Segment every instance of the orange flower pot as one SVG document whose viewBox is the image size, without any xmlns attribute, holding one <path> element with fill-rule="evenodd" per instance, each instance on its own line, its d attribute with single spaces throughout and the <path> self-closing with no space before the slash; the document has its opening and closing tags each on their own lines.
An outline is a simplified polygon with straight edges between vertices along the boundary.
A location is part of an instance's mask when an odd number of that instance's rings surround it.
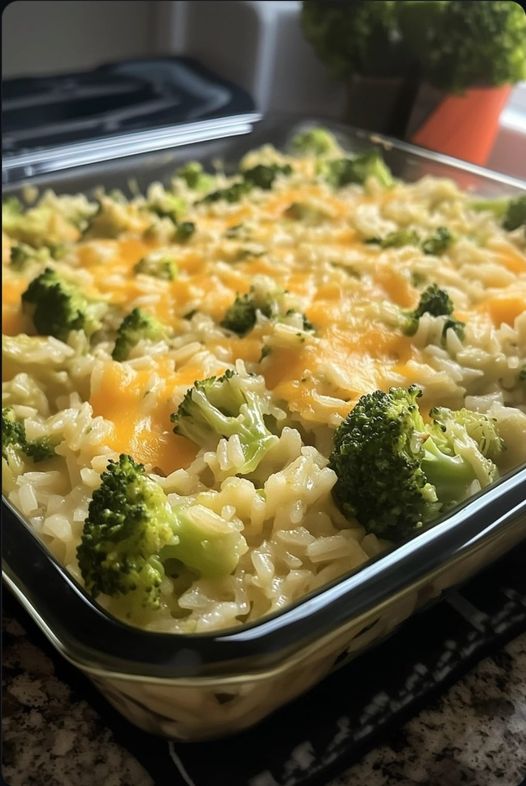
<svg viewBox="0 0 526 786">
<path fill-rule="evenodd" d="M 442 153 L 453 156 L 478 165 L 486 164 L 496 139 L 499 128 L 500 116 L 512 90 L 511 84 L 499 87 L 475 88 L 467 90 L 461 95 L 448 95 L 441 100 L 411 137 L 411 141 L 420 146 Z"/>
</svg>

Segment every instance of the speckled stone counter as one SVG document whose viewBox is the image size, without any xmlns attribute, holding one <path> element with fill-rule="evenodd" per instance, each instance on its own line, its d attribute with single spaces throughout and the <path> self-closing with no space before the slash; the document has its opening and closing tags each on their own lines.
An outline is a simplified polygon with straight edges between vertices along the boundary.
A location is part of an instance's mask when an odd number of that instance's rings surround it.
<svg viewBox="0 0 526 786">
<path fill-rule="evenodd" d="M 480 662 L 478 666 L 457 683 L 437 702 L 421 712 L 401 728 L 400 732 L 391 738 L 390 744 L 378 747 L 334 782 L 331 786 L 452 786 L 518 786 L 526 776 L 526 633 L 510 643 L 495 655 Z"/>
<path fill-rule="evenodd" d="M 390 737 L 388 743 L 376 748 L 335 781 L 330 786 L 488 786 L 518 786 L 526 775 L 526 634 L 514 640 L 492 657 L 486 659 L 435 702 Z M 5 646 L 3 657 L 3 777 L 10 786 L 150 786 L 152 779 L 132 756 L 118 744 L 95 710 L 79 695 L 57 676 L 51 659 L 29 640 L 19 622 L 9 617 L 4 620 Z M 216 784 L 204 786 L 228 786 L 228 773 L 223 773 Z"/>
</svg>

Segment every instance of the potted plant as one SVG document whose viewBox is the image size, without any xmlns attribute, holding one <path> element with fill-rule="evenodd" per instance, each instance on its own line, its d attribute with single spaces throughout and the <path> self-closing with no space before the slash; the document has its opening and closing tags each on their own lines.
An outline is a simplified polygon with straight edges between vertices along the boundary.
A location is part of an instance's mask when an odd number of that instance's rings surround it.
<svg viewBox="0 0 526 786">
<path fill-rule="evenodd" d="M 411 78 L 412 71 L 409 53 L 401 40 L 397 18 L 396 3 L 388 0 L 345 2 L 341 0 L 303 0 L 301 21 L 304 34 L 334 78 L 344 81 L 347 86 L 347 105 L 344 119 L 359 127 L 400 136 L 405 132 L 405 128 L 418 86 L 418 81 Z"/>
<path fill-rule="evenodd" d="M 478 163 L 485 163 L 497 134 L 500 113 L 508 97 L 512 85 L 526 78 L 526 16 L 520 5 L 512 0 L 381 0 L 353 2 L 348 0 L 304 0 L 302 10 L 302 26 L 307 39 L 335 77 L 348 83 L 348 103 L 345 118 L 354 125 L 400 137 L 410 138 L 418 144 Z"/>
</svg>

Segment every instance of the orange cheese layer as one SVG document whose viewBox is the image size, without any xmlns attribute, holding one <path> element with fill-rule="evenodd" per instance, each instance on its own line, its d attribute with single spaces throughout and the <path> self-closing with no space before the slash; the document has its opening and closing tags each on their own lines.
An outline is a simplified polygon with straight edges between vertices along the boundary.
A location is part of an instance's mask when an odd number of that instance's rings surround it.
<svg viewBox="0 0 526 786">
<path fill-rule="evenodd" d="M 134 264 L 157 247 L 155 242 L 136 237 L 80 241 L 76 245 L 71 264 L 91 273 L 96 291 L 125 312 L 138 297 L 149 296 L 145 309 L 167 324 L 175 327 L 179 318 L 195 307 L 219 323 L 237 293 L 248 292 L 256 274 L 273 277 L 277 285 L 307 300 L 306 315 L 316 327 L 315 339 L 290 349 L 273 348 L 259 368 L 276 397 L 309 421 L 319 421 L 330 412 L 345 415 L 357 397 L 384 384 L 386 370 L 395 370 L 411 382 L 413 373 L 408 361 L 419 356 L 409 337 L 356 314 L 365 302 L 387 300 L 404 309 L 415 307 L 420 291 L 411 285 L 405 268 L 374 260 L 378 251 L 362 243 L 356 231 L 349 226 L 349 215 L 358 203 L 388 202 L 392 193 L 354 196 L 349 200 L 326 192 L 320 184 L 312 183 L 265 194 L 257 201 L 221 215 L 213 211 L 196 216 L 197 233 L 189 244 L 170 248 L 180 273 L 173 282 L 133 275 Z M 172 433 L 170 421 L 174 390 L 189 386 L 206 375 L 201 365 L 189 363 L 176 370 L 168 357 L 154 360 L 154 370 L 161 380 L 152 411 L 147 411 L 145 397 L 151 382 L 151 369 L 138 370 L 109 360 L 105 362 L 97 387 L 89 397 L 95 413 L 113 424 L 108 444 L 116 451 L 129 453 L 137 460 L 168 473 L 193 461 L 197 448 L 189 441 Z M 302 250 L 272 242 L 273 234 L 285 210 L 294 202 L 323 201 L 329 217 L 315 228 L 313 244 L 342 254 L 350 249 L 371 265 L 363 278 L 320 276 L 316 265 L 302 265 Z M 258 243 L 269 241 L 270 253 L 225 263 L 228 254 L 219 243 L 200 243 L 200 233 L 218 231 L 223 238 L 226 229 L 252 219 L 258 222 Z M 509 289 L 457 314 L 461 320 L 511 325 L 526 308 L 526 299 L 518 290 Z M 257 327 L 245 337 L 202 338 L 207 348 L 227 363 L 240 358 L 251 364 L 259 362 L 264 338 Z M 28 317 L 22 314 L 20 299 L 29 281 L 23 276 L 10 273 L 3 285 L 3 332 L 10 335 L 33 331 Z M 519 277 L 526 273 L 526 257 L 510 242 L 500 240 L 487 244 L 497 265 Z M 312 229 L 305 226 L 305 237 L 297 242 L 308 244 Z"/>
<path fill-rule="evenodd" d="M 401 307 L 407 308 L 414 305 L 415 297 L 415 290 L 401 273 L 391 266 L 383 265 L 379 265 L 376 270 L 375 277 L 376 282 L 383 288 L 390 300 Z"/>
<path fill-rule="evenodd" d="M 90 400 L 95 415 L 99 415 L 112 422 L 113 428 L 107 444 L 117 452 L 130 454 L 135 460 L 160 469 L 166 475 L 179 468 L 188 466 L 197 454 L 197 447 L 189 440 L 173 433 L 170 423 L 170 415 L 174 409 L 171 399 L 171 393 L 176 386 L 189 386 L 197 379 L 203 378 L 199 366 L 187 365 L 175 372 L 171 360 L 161 359 L 155 363 L 155 371 L 162 379 L 162 389 L 158 395 L 158 404 L 151 413 L 145 413 L 144 401 L 152 375 L 152 369 L 134 370 L 122 364 L 111 361 L 106 362 L 98 387 L 91 393 Z"/>
<path fill-rule="evenodd" d="M 499 261 L 506 269 L 513 273 L 518 274 L 526 272 L 526 255 L 522 253 L 512 243 L 500 240 L 492 244 L 492 248 L 498 253 Z"/>
<path fill-rule="evenodd" d="M 312 419 L 313 399 L 317 394 L 330 395 L 352 400 L 380 386 L 386 364 L 392 367 L 408 361 L 411 356 L 411 343 L 409 338 L 385 329 L 373 327 L 360 330 L 358 326 L 348 332 L 335 325 L 327 330 L 319 345 L 307 345 L 300 349 L 275 349 L 267 359 L 263 371 L 267 386 L 274 391 L 276 397 L 287 402 L 290 408 L 300 412 L 308 419 Z M 331 377 L 329 384 L 333 391 L 329 394 L 323 381 L 330 366 L 339 370 L 336 380 Z M 319 386 L 311 380 L 312 372 L 320 381 Z M 335 411 L 343 415 L 349 407 L 345 406 L 342 413 L 337 406 Z"/>
<path fill-rule="evenodd" d="M 519 296 L 504 296 L 504 295 L 487 299 L 480 305 L 480 309 L 489 314 L 493 322 L 497 327 L 504 323 L 512 326 L 518 316 L 526 310 L 526 298 Z"/>
<path fill-rule="evenodd" d="M 26 279 L 21 277 L 17 279 L 4 280 L 2 288 L 2 333 L 6 335 L 13 336 L 31 330 L 31 324 L 29 319 L 22 313 L 21 304 L 21 296 L 27 287 L 28 283 Z"/>
</svg>

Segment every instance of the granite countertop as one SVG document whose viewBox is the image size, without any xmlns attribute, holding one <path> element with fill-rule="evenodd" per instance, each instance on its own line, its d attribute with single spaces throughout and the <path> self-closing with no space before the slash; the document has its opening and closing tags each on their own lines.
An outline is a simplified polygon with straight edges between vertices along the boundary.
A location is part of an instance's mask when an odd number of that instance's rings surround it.
<svg viewBox="0 0 526 786">
<path fill-rule="evenodd" d="M 474 786 L 518 786 L 526 773 L 526 637 L 526 633 L 481 662 L 442 696 L 389 737 L 388 742 L 374 749 L 337 779 L 329 786 Z M 152 786 L 153 780 L 134 757 L 118 743 L 97 712 L 85 699 L 57 675 L 53 660 L 29 638 L 16 618 L 8 614 L 4 619 L 3 696 L 3 776 L 10 786 Z M 223 779 L 207 786 L 228 786 L 228 772 Z M 188 779 L 189 786 L 202 786 Z"/>
<path fill-rule="evenodd" d="M 518 786 L 526 775 L 526 634 L 522 634 L 494 655 L 483 660 L 439 699 L 407 723 L 391 739 L 389 744 L 376 748 L 334 782 L 329 786 L 472 786 Z"/>
</svg>

